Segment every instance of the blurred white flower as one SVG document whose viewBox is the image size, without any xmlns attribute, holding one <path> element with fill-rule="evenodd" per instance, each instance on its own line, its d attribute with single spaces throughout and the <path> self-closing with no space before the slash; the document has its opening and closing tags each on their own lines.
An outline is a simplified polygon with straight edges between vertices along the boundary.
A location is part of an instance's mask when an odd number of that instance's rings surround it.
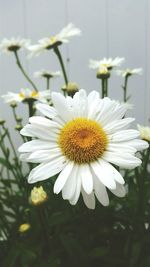
<svg viewBox="0 0 150 267">
<path fill-rule="evenodd" d="M 89 68 L 94 69 L 102 69 L 100 68 L 105 67 L 109 70 L 115 67 L 117 67 L 121 65 L 125 60 L 126 59 L 122 58 L 117 57 L 113 59 L 111 58 L 103 58 L 103 59 L 98 61 L 96 60 L 89 60 Z"/>
<path fill-rule="evenodd" d="M 61 72 L 60 71 L 52 72 L 48 71 L 43 69 L 44 70 L 34 72 L 34 77 L 37 78 L 53 78 L 61 76 Z"/>
<path fill-rule="evenodd" d="M 34 183 L 39 181 L 43 181 L 57 174 L 58 176 L 54 185 L 54 193 L 58 194 L 61 190 L 63 199 L 67 199 L 74 206 L 77 202 L 81 193 L 86 206 L 91 209 L 95 209 L 95 196 L 105 206 L 109 204 L 108 194 L 106 188 L 107 188 L 114 194 L 119 197 L 125 196 L 126 192 L 124 185 L 124 179 L 114 166 L 115 165 L 125 168 L 131 169 L 141 165 L 141 161 L 135 154 L 138 149 L 144 149 L 148 147 L 147 142 L 138 139 L 139 131 L 131 129 L 127 129 L 134 119 L 132 118 L 123 118 L 127 110 L 124 106 L 118 104 L 107 97 L 101 100 L 97 91 L 92 91 L 88 96 L 83 88 L 72 97 L 64 97 L 59 93 L 52 93 L 52 97 L 53 107 L 43 104 L 37 104 L 36 107 L 44 116 L 35 116 L 29 118 L 29 123 L 21 130 L 21 134 L 25 136 L 31 136 L 34 140 L 27 142 L 20 147 L 18 151 L 22 153 L 20 159 L 26 162 L 41 163 L 30 172 L 28 179 L 28 183 Z"/>
<path fill-rule="evenodd" d="M 44 38 L 39 40 L 37 44 L 29 46 L 28 49 L 31 53 L 30 52 L 30 57 L 34 56 L 38 56 L 41 52 L 46 50 L 48 49 L 55 48 L 55 47 L 60 45 L 63 43 L 68 43 L 70 38 L 74 36 L 79 35 L 81 34 L 81 30 L 77 28 L 71 23 L 69 23 L 66 27 L 62 29 L 59 33 L 54 36 Z"/>
<path fill-rule="evenodd" d="M 142 68 L 139 68 L 131 69 L 128 68 L 124 70 L 116 70 L 116 74 L 120 76 L 124 77 L 132 75 L 136 74 L 134 75 L 141 75 L 143 72 Z"/>
<path fill-rule="evenodd" d="M 1 52 L 14 52 L 22 48 L 28 48 L 29 44 L 30 44 L 30 40 L 24 39 L 19 37 L 15 38 L 14 37 L 10 39 L 8 39 L 4 38 L 1 42 L 0 44 L 0 48 Z"/>
<path fill-rule="evenodd" d="M 47 100 L 50 99 L 50 91 L 48 90 L 42 91 L 38 91 L 38 92 L 34 90 L 28 89 L 30 88 L 24 88 L 26 89 L 21 89 L 19 93 L 8 92 L 6 95 L 2 95 L 3 100 L 4 98 L 5 103 L 12 104 L 17 102 L 21 102 L 25 101 L 29 99 L 37 100 L 43 103 L 47 103 Z"/>
<path fill-rule="evenodd" d="M 150 142 L 150 127 L 146 126 L 147 127 L 138 124 L 137 127 L 140 133 L 141 139 L 145 140 Z"/>
</svg>

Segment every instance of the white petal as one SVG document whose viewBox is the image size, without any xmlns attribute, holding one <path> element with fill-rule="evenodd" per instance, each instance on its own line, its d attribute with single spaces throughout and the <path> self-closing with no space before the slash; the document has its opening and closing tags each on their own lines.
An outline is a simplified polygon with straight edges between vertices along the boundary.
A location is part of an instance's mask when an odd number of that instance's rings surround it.
<svg viewBox="0 0 150 267">
<path fill-rule="evenodd" d="M 124 153 L 122 154 L 110 152 L 105 152 L 105 153 L 102 157 L 103 159 L 116 165 L 121 167 L 130 169 L 134 168 L 142 164 L 141 160 L 128 153 Z"/>
<path fill-rule="evenodd" d="M 81 176 L 82 186 L 84 190 L 87 194 L 91 194 L 91 193 L 93 190 L 93 180 L 90 168 L 88 164 L 84 164 L 79 167 L 79 171 Z"/>
<path fill-rule="evenodd" d="M 91 194 L 87 194 L 82 188 L 82 194 L 85 205 L 90 209 L 95 209 L 95 197 L 93 191 Z"/>
<path fill-rule="evenodd" d="M 53 132 L 52 133 L 52 128 L 51 131 L 46 127 L 42 126 L 44 127 L 41 127 L 37 125 L 33 125 L 29 124 L 24 127 L 24 128 L 27 132 L 28 133 L 33 136 L 38 138 L 41 139 L 49 141 L 54 141 L 56 142 L 58 135 L 59 134 L 57 134 Z M 22 132 L 21 133 L 22 135 Z"/>
<path fill-rule="evenodd" d="M 106 188 L 100 181 L 97 177 L 97 176 L 94 175 L 94 186 L 95 194 L 99 202 L 104 206 L 108 206 L 109 204 L 109 200 L 108 195 L 106 189 Z"/>
<path fill-rule="evenodd" d="M 73 100 L 73 109 L 74 117 L 87 117 L 88 107 L 87 102 L 87 98 L 86 91 L 82 89 L 74 95 Z"/>
<path fill-rule="evenodd" d="M 20 152 L 32 152 L 38 150 L 46 150 L 54 148 L 57 148 L 58 147 L 57 143 L 39 140 L 33 140 L 28 142 L 27 142 L 21 145 L 18 150 Z"/>
<path fill-rule="evenodd" d="M 78 174 L 77 178 L 76 189 L 74 194 L 72 198 L 69 200 L 70 204 L 75 205 L 77 202 L 79 198 L 81 189 L 81 178 L 79 174 Z"/>
<path fill-rule="evenodd" d="M 34 116 L 29 118 L 29 122 L 32 124 L 43 126 L 51 128 L 61 128 L 61 126 L 57 123 L 53 121 L 43 117 L 38 116 Z"/>
<path fill-rule="evenodd" d="M 136 150 L 137 151 L 134 147 L 124 144 L 124 142 L 120 143 L 122 142 L 118 143 L 109 143 L 107 147 L 107 151 L 110 152 L 125 153 L 123 152 L 128 153 L 135 154 Z"/>
<path fill-rule="evenodd" d="M 61 191 L 65 184 L 67 180 L 71 173 L 74 166 L 74 162 L 72 161 L 71 160 L 61 172 L 58 177 L 54 185 L 54 193 L 58 194 Z"/>
<path fill-rule="evenodd" d="M 30 183 L 34 183 L 40 181 L 42 181 L 51 177 L 55 175 L 61 171 L 66 165 L 68 161 L 66 159 L 64 156 L 60 156 L 62 157 L 56 158 L 53 161 L 45 163 L 42 163 L 38 166 L 33 169 L 32 170 L 28 178 L 28 182 Z"/>
<path fill-rule="evenodd" d="M 29 132 L 27 128 L 26 129 L 26 125 L 22 130 L 21 128 L 20 134 L 24 136 L 30 137 L 34 137 L 34 135 L 30 133 Z"/>
<path fill-rule="evenodd" d="M 133 118 L 124 118 L 126 119 L 117 120 L 113 121 L 108 124 L 107 123 L 104 127 L 104 129 L 107 133 L 108 134 L 112 134 L 118 131 L 125 129 L 127 129 L 131 122 L 132 123 L 135 119 Z"/>
<path fill-rule="evenodd" d="M 63 188 L 62 191 L 62 195 L 63 199 L 68 199 L 68 200 L 72 198 L 75 192 L 76 188 L 77 181 L 78 169 L 78 165 L 75 164 L 70 176 L 66 182 L 66 183 Z"/>
<path fill-rule="evenodd" d="M 91 162 L 91 166 L 95 174 L 101 182 L 102 183 L 107 187 L 110 189 L 115 189 L 116 187 L 116 183 L 113 176 L 111 171 L 108 168 L 107 170 L 107 166 L 105 162 L 106 161 L 100 160 L 98 161 L 96 161 L 92 163 Z"/>
<path fill-rule="evenodd" d="M 112 190 L 110 190 L 113 194 L 119 197 L 124 197 L 126 195 L 126 191 L 124 186 L 120 184 L 117 183 L 116 185 L 116 189 Z"/>
<path fill-rule="evenodd" d="M 39 150 L 32 153 L 31 153 L 27 159 L 29 162 L 36 163 L 41 163 L 45 161 L 50 161 L 57 157 L 57 158 L 61 156 L 62 154 L 59 148 L 53 148 L 55 149 L 47 150 Z"/>
<path fill-rule="evenodd" d="M 130 129 L 128 130 L 123 130 L 115 133 L 110 136 L 111 143 L 112 142 L 121 142 L 131 140 L 139 136 L 139 131 Z"/>
<path fill-rule="evenodd" d="M 147 142 L 143 140 L 137 139 L 133 139 L 135 140 L 128 141 L 123 143 L 125 144 L 133 147 L 139 151 L 140 151 L 149 147 L 149 146 L 148 142 Z"/>
<path fill-rule="evenodd" d="M 52 100 L 55 107 L 59 115 L 62 119 L 63 121 L 67 121 L 72 119 L 71 108 L 69 108 L 69 107 L 66 100 L 64 96 L 59 93 L 57 93 L 53 92 L 52 95 Z"/>
<path fill-rule="evenodd" d="M 56 110 L 52 107 L 48 106 L 50 105 L 42 104 L 37 104 L 36 106 L 37 110 L 38 110 L 45 116 L 49 118 L 54 118 L 57 114 Z"/>
</svg>

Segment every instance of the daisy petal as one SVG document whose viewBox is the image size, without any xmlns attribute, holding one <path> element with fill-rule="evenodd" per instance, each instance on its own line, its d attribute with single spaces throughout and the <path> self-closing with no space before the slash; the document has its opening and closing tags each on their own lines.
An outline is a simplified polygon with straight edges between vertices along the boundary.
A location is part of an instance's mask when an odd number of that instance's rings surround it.
<svg viewBox="0 0 150 267">
<path fill-rule="evenodd" d="M 73 162 L 68 162 L 68 164 L 66 166 L 59 175 L 54 185 L 54 193 L 58 194 L 61 191 L 65 184 L 68 178 L 69 177 L 74 166 L 74 162 L 72 161 Z"/>
<path fill-rule="evenodd" d="M 91 172 L 91 171 L 88 164 L 84 164 L 82 165 L 81 165 L 79 169 L 81 177 L 82 182 L 82 186 L 84 190 L 87 194 L 91 194 L 91 193 L 93 190 L 93 178 Z"/>
<path fill-rule="evenodd" d="M 95 197 L 93 191 L 91 194 L 87 194 L 82 188 L 82 194 L 85 205 L 90 209 L 95 209 Z"/>
<path fill-rule="evenodd" d="M 67 162 L 65 157 L 64 156 L 60 156 L 62 157 L 56 158 L 50 162 L 42 163 L 33 169 L 32 170 L 28 178 L 28 182 L 30 183 L 34 183 L 36 182 L 45 180 L 57 174 L 58 173 L 66 166 Z"/>
</svg>

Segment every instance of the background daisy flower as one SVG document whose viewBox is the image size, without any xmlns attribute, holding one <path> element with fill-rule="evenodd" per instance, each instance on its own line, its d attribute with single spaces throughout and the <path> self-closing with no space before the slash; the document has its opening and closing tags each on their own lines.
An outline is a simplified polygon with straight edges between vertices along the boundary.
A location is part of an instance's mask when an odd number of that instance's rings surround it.
<svg viewBox="0 0 150 267">
<path fill-rule="evenodd" d="M 53 78 L 61 76 L 61 72 L 60 71 L 56 71 L 54 72 L 48 71 L 43 69 L 43 70 L 38 71 L 34 72 L 34 77 L 37 78 Z"/>
<path fill-rule="evenodd" d="M 48 49 L 48 50 L 56 47 L 62 44 L 63 43 L 68 43 L 70 38 L 74 36 L 80 35 L 81 34 L 81 30 L 77 28 L 71 23 L 69 23 L 66 27 L 62 29 L 59 33 L 54 36 L 44 38 L 39 40 L 37 44 L 29 46 L 28 45 L 28 49 L 31 53 L 30 52 L 30 56 L 37 56 L 42 52 Z"/>
<path fill-rule="evenodd" d="M 106 188 L 119 197 L 123 197 L 126 192 L 124 185 L 124 180 L 122 176 L 112 164 L 121 167 L 129 169 L 135 168 L 141 164 L 141 160 L 134 155 L 137 151 L 148 147 L 148 143 L 138 139 L 139 135 L 139 131 L 127 128 L 135 120 L 132 118 L 123 118 L 127 110 L 125 106 L 113 101 L 108 98 L 100 99 L 98 92 L 93 91 L 87 96 L 85 90 L 81 90 L 75 94 L 73 98 L 69 97 L 65 98 L 59 93 L 52 93 L 52 100 L 54 107 L 43 104 L 38 104 L 37 108 L 45 117 L 36 116 L 29 118 L 29 123 L 21 130 L 21 134 L 35 139 L 22 145 L 18 150 L 22 153 L 21 160 L 40 164 L 31 171 L 27 182 L 33 183 L 47 179 L 52 176 L 59 174 L 54 185 L 54 193 L 59 194 L 62 190 L 62 195 L 63 199 L 67 199 L 72 205 L 76 204 L 81 193 L 86 206 L 91 209 L 95 209 L 95 196 L 105 206 L 109 204 L 109 200 Z"/>
<path fill-rule="evenodd" d="M 47 100 L 50 99 L 50 91 L 48 90 L 42 91 L 38 91 L 32 90 L 28 88 L 22 89 L 24 88 L 22 88 L 19 93 L 17 93 L 9 92 L 5 95 L 0 96 L 4 99 L 5 103 L 11 104 L 13 103 L 20 102 L 18 103 L 23 102 L 30 99 L 35 100 L 37 100 L 44 103 L 47 103 Z"/>
<path fill-rule="evenodd" d="M 1 42 L 0 44 L 0 48 L 1 52 L 6 52 L 6 53 L 10 52 L 14 52 L 22 48 L 26 48 L 27 49 L 30 43 L 30 40 L 25 39 L 18 37 L 17 38 L 11 37 L 13 38 L 9 39 L 4 38 Z"/>
<path fill-rule="evenodd" d="M 150 142 L 150 127 L 147 126 L 143 126 L 138 124 L 137 127 L 140 133 L 140 135 L 141 139 L 145 140 L 149 142 Z"/>
<path fill-rule="evenodd" d="M 116 70 L 116 74 L 121 76 L 124 77 L 133 75 L 137 74 L 135 75 L 141 75 L 143 72 L 142 68 L 138 68 L 132 69 L 128 68 L 124 70 Z"/>
<path fill-rule="evenodd" d="M 89 60 L 89 68 L 94 69 L 101 69 L 103 67 L 107 68 L 109 70 L 115 67 L 117 67 L 121 65 L 125 60 L 125 58 L 121 58 L 117 57 L 113 59 L 111 58 L 102 58 L 104 59 L 97 61 L 99 60 Z"/>
</svg>

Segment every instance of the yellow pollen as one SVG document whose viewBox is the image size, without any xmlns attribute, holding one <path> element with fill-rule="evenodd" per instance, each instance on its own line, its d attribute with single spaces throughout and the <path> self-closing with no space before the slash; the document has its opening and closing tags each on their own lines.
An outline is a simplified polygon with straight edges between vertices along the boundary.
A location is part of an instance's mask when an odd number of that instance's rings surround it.
<svg viewBox="0 0 150 267">
<path fill-rule="evenodd" d="M 95 121 L 86 119 L 84 118 L 78 118 L 69 122 L 61 129 L 58 140 L 59 145 L 64 155 L 69 159 L 79 164 L 92 162 L 101 157 L 104 152 L 106 149 L 108 143 L 108 139 L 106 134 L 102 127 Z"/>
<path fill-rule="evenodd" d="M 36 91 L 32 91 L 31 96 L 32 98 L 33 96 L 33 98 L 38 96 L 38 92 Z"/>
</svg>

